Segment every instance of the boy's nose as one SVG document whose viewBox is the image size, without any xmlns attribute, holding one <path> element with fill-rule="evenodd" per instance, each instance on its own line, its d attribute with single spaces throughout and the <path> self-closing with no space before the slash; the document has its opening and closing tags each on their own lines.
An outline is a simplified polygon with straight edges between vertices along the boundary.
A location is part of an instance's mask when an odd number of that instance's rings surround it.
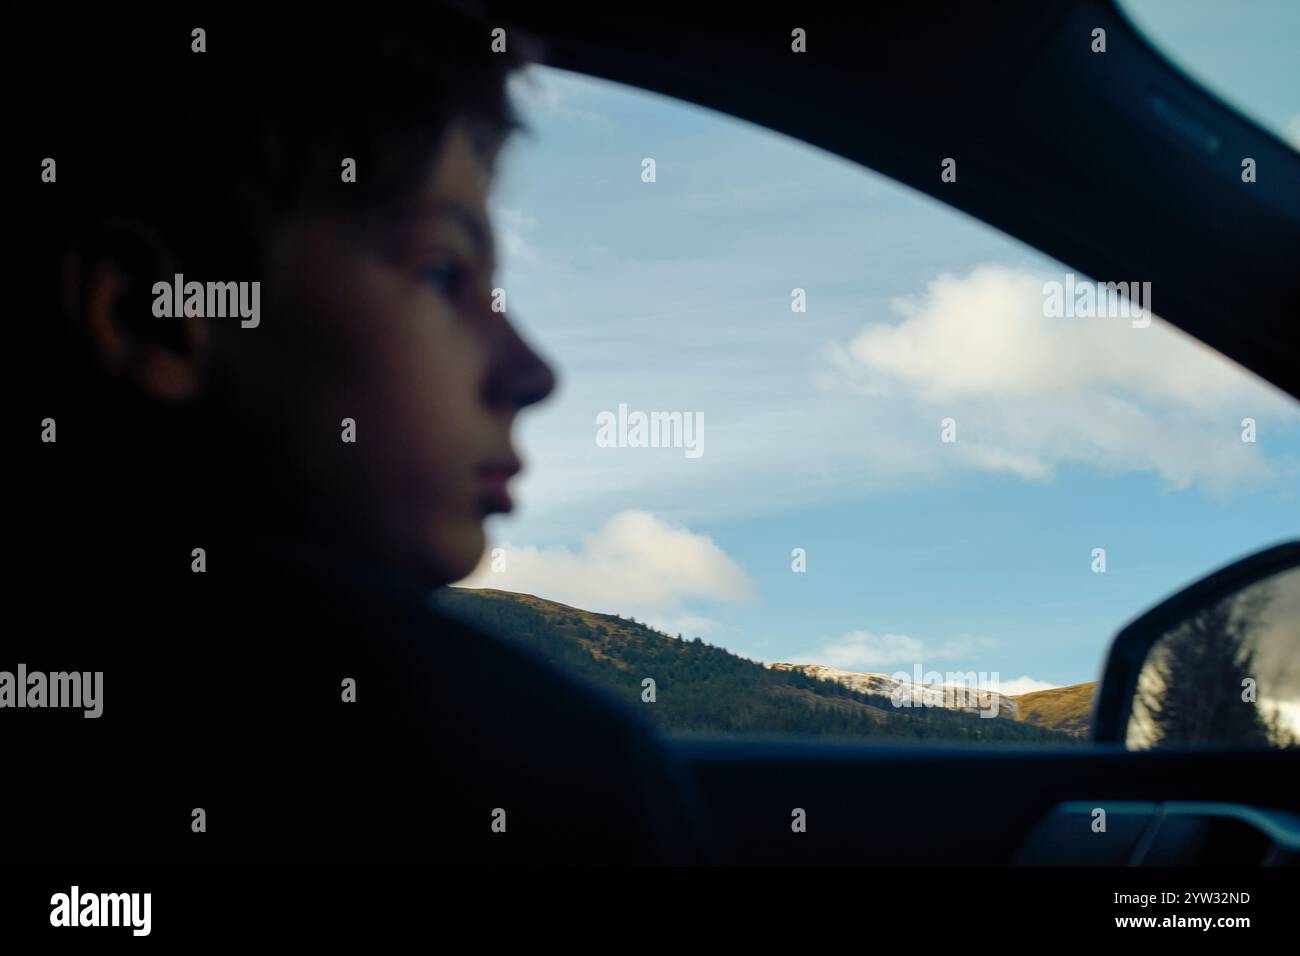
<svg viewBox="0 0 1300 956">
<path fill-rule="evenodd" d="M 509 318 L 505 316 L 500 324 L 493 372 L 488 381 L 489 400 L 494 404 L 508 407 L 512 410 L 518 410 L 541 401 L 554 390 L 557 379 L 553 368 L 524 341 Z"/>
</svg>

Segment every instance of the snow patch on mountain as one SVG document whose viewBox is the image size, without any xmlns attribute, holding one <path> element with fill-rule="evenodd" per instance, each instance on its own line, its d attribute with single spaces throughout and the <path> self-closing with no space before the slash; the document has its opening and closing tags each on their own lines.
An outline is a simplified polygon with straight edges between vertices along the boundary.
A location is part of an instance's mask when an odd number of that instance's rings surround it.
<svg viewBox="0 0 1300 956">
<path fill-rule="evenodd" d="M 800 672 L 813 678 L 837 683 L 857 692 L 888 697 L 897 706 L 931 706 L 974 713 L 990 712 L 999 717 L 1018 720 L 1019 704 L 1010 697 L 974 682 L 924 685 L 885 674 L 852 672 L 817 664 L 772 663 L 763 665 L 772 670 Z"/>
</svg>

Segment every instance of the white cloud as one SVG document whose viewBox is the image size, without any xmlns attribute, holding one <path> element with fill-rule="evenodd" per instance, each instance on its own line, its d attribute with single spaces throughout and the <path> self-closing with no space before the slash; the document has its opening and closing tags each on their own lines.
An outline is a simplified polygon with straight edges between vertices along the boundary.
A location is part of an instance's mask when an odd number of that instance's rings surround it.
<svg viewBox="0 0 1300 956">
<path fill-rule="evenodd" d="M 937 645 L 931 644 L 910 636 L 895 634 L 878 634 L 858 629 L 826 644 L 812 656 L 791 658 L 797 662 L 822 664 L 843 670 L 873 672 L 899 664 L 921 665 L 933 659 L 946 660 L 968 656 L 978 647 L 985 648 L 994 643 L 987 639 L 975 641 L 965 638 L 949 640 Z"/>
<path fill-rule="evenodd" d="M 906 414 L 924 414 L 925 435 L 936 444 L 940 418 L 956 419 L 958 442 L 948 447 L 951 459 L 982 470 L 1011 472 L 1027 480 L 1051 480 L 1057 465 L 1073 461 L 1116 471 L 1155 471 L 1175 488 L 1199 481 L 1220 494 L 1237 482 L 1270 478 L 1274 466 L 1252 445 L 1240 442 L 1241 419 L 1297 418 L 1295 407 L 1280 392 L 1158 319 L 1139 329 L 1127 318 L 1045 318 L 1043 282 L 1064 280 L 1064 275 L 1036 275 L 999 266 L 981 266 L 962 276 L 946 274 L 932 280 L 922 295 L 893 301 L 902 321 L 870 323 L 844 348 L 833 350 L 823 385 L 837 381 L 854 393 L 900 403 Z"/>
<path fill-rule="evenodd" d="M 1135 329 L 1129 319 L 1048 318 L 1043 315 L 1044 281 L 1063 281 L 1064 276 L 1036 275 L 996 265 L 984 265 L 963 276 L 944 274 L 931 281 L 922 297 L 895 299 L 893 308 L 906 318 L 900 324 L 870 324 L 851 343 L 850 350 L 865 367 L 919 387 L 925 396 L 938 401 L 982 394 L 1006 400 L 1078 396 L 1094 390 L 1123 389 L 1146 399 L 1170 400 L 1210 410 L 1246 392 L 1239 369 L 1162 322 Z"/>
<path fill-rule="evenodd" d="M 712 621 L 687 607 L 691 601 L 747 602 L 757 599 L 757 588 L 742 568 L 708 537 L 668 523 L 642 511 L 626 510 L 614 515 L 596 533 L 585 536 L 581 549 L 504 546 L 505 570 L 493 572 L 490 553 L 461 586 L 500 589 L 530 594 L 589 610 L 631 616 L 671 633 L 705 636 L 713 627 Z"/>
<path fill-rule="evenodd" d="M 996 689 L 1000 693 L 1007 696 L 1014 696 L 1039 691 L 1054 689 L 1061 685 L 1035 679 L 1028 676 L 1022 676 L 1009 680 L 1000 680 Z"/>
<path fill-rule="evenodd" d="M 1052 477 L 1052 471 L 1049 465 L 1032 454 L 1011 452 L 1003 448 L 985 446 L 968 449 L 967 457 L 979 467 L 994 472 L 1003 471 L 1010 472 L 1027 481 L 1047 481 Z"/>
</svg>

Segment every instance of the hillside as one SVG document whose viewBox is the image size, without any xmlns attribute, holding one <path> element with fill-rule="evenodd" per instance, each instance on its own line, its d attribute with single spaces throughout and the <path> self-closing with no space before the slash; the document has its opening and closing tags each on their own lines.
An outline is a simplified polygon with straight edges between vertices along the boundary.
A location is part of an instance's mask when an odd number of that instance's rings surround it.
<svg viewBox="0 0 1300 956">
<path fill-rule="evenodd" d="M 1092 709 L 1099 682 L 1086 683 L 1020 695 L 1012 698 L 1019 706 L 1019 719 L 1027 723 L 1079 737 L 1086 737 L 1090 731 Z"/>
<path fill-rule="evenodd" d="M 587 611 L 528 595 L 489 589 L 448 588 L 436 600 L 442 611 L 490 632 L 521 643 L 566 672 L 594 684 L 640 708 L 661 730 L 677 733 L 761 733 L 964 741 L 977 740 L 1057 745 L 1078 742 L 1072 735 L 1006 718 L 990 719 L 937 707 L 895 708 L 887 693 L 869 693 L 795 669 L 770 668 L 699 640 L 670 636 L 630 619 Z M 642 702 L 642 680 L 647 677 L 655 680 L 655 703 Z"/>
</svg>

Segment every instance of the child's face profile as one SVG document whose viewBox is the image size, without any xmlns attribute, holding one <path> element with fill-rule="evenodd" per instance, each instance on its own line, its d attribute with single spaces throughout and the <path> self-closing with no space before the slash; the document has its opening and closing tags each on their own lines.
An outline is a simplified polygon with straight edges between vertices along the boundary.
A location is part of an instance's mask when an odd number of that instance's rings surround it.
<svg viewBox="0 0 1300 956">
<path fill-rule="evenodd" d="M 468 575 L 483 554 L 485 515 L 511 509 L 506 481 L 521 467 L 510 434 L 517 410 L 546 396 L 555 385 L 552 370 L 523 342 L 502 312 L 493 311 L 494 250 L 487 210 L 489 175 L 464 124 L 452 124 L 417 193 L 398 205 L 361 214 L 318 212 L 296 214 L 277 229 L 271 241 L 263 300 L 270 303 L 269 320 L 253 331 L 216 323 L 212 368 L 245 407 L 268 416 L 289 474 L 281 476 L 323 517 L 359 535 L 384 556 L 433 585 Z M 344 441 L 346 418 L 355 422 L 355 442 Z"/>
</svg>

